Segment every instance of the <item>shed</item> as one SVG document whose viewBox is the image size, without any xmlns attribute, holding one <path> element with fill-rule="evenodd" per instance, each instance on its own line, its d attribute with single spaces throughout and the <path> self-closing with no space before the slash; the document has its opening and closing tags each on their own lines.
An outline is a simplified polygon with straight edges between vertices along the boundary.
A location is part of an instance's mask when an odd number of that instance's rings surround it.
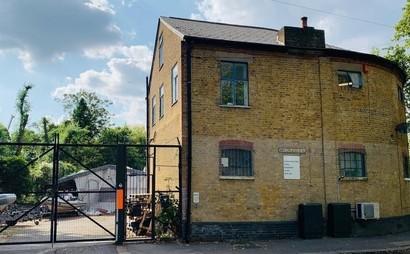
<svg viewBox="0 0 410 254">
<path fill-rule="evenodd" d="M 79 200 L 86 203 L 85 208 L 86 212 L 91 213 L 100 212 L 113 213 L 115 210 L 115 189 L 114 189 L 106 183 L 107 182 L 113 186 L 116 186 L 116 165 L 107 164 L 90 170 L 85 169 L 80 171 L 63 177 L 59 179 L 59 190 L 68 192 L 72 191 Z M 133 194 L 146 193 L 147 191 L 147 183 L 146 172 L 128 167 L 127 168 L 127 195 Z M 90 192 L 90 191 L 94 193 L 81 193 L 84 192 Z"/>
</svg>

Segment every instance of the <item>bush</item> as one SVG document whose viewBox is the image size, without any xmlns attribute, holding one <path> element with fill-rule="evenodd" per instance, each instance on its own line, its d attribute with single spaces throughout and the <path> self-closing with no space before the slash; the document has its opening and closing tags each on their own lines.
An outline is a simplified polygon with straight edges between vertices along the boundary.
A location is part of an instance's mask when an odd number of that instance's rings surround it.
<svg viewBox="0 0 410 254">
<path fill-rule="evenodd" d="M 30 191 L 30 176 L 29 169 L 26 167 L 27 161 L 21 157 L 17 156 L 8 156 L 0 158 L 0 187 L 3 192 L 7 192 L 14 193 L 19 197 L 23 194 Z"/>
</svg>

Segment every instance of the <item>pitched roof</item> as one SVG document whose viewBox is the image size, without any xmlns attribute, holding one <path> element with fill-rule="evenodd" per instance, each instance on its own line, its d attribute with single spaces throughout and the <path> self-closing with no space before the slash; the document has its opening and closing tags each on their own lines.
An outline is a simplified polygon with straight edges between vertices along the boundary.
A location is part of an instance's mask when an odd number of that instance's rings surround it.
<svg viewBox="0 0 410 254">
<path fill-rule="evenodd" d="M 278 30 L 274 29 L 261 27 L 230 24 L 213 22 L 171 17 L 161 17 L 160 19 L 174 29 L 182 36 L 186 36 L 204 38 L 230 41 L 262 44 L 271 45 L 284 45 L 277 40 L 277 36 Z M 326 44 L 326 48 L 341 49 L 341 48 Z"/>
<path fill-rule="evenodd" d="M 116 165 L 109 164 L 91 169 L 91 171 L 86 169 L 83 169 L 79 171 L 60 178 L 59 179 L 59 183 L 67 182 L 68 181 L 73 180 L 80 177 L 92 174 L 92 172 L 96 173 L 100 171 L 107 170 L 116 170 Z M 146 175 L 144 171 L 136 169 L 130 168 L 132 167 L 127 167 L 127 174 L 131 176 Z"/>
</svg>

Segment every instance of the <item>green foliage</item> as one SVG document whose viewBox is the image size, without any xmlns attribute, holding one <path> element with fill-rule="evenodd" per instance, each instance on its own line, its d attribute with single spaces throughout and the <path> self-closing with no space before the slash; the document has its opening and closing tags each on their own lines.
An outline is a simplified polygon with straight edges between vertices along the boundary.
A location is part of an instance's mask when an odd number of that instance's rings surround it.
<svg viewBox="0 0 410 254">
<path fill-rule="evenodd" d="M 33 85 L 29 83 L 26 83 L 23 88 L 18 94 L 16 102 L 16 106 L 19 116 L 19 120 L 18 131 L 16 137 L 16 142 L 20 143 L 24 140 L 23 139 L 26 127 L 28 122 L 30 109 L 30 105 L 28 101 L 28 93 L 33 87 Z M 16 153 L 16 155 L 20 155 L 22 146 L 17 146 Z"/>
<path fill-rule="evenodd" d="M 30 189 L 30 173 L 27 167 L 26 168 L 27 161 L 23 158 L 19 156 L 7 156 L 3 157 L 0 157 L 0 184 L 2 191 L 7 192 L 14 193 L 19 196 L 24 193 L 28 192 Z"/>
<path fill-rule="evenodd" d="M 159 215 L 156 217 L 158 234 L 162 238 L 170 238 L 174 237 L 178 235 L 178 225 L 180 225 L 179 207 L 179 203 L 177 199 L 175 199 L 173 195 L 165 194 L 161 193 L 155 202 L 161 206 Z"/>
<path fill-rule="evenodd" d="M 8 131 L 6 127 L 0 123 L 0 142 L 9 142 L 10 140 L 10 136 Z M 7 146 L 0 146 L 0 156 L 12 155 L 11 154 L 11 147 Z"/>
<path fill-rule="evenodd" d="M 89 131 L 92 137 L 97 136 L 103 129 L 109 125 L 111 115 L 107 109 L 112 103 L 110 100 L 102 99 L 92 92 L 88 92 L 84 90 L 82 90 L 74 94 L 64 94 L 62 101 L 65 110 L 69 113 L 71 121 L 79 127 L 85 129 Z"/>
<path fill-rule="evenodd" d="M 31 186 L 32 191 L 46 191 L 48 186 L 52 185 L 51 181 L 52 177 L 53 163 L 49 160 L 40 161 L 30 168 L 30 172 Z M 70 163 L 63 161 L 59 163 L 59 177 L 67 176 L 68 175 L 80 171 L 81 169 L 80 167 L 76 167 Z"/>
<path fill-rule="evenodd" d="M 396 25 L 395 27 L 395 31 L 394 40 L 399 41 L 403 41 L 404 43 L 403 47 L 410 48 L 410 0 L 408 0 L 404 8 L 403 7 L 403 12 L 402 16 L 400 20 Z"/>
<path fill-rule="evenodd" d="M 67 121 L 56 128 L 52 131 L 51 132 L 51 133 L 60 135 L 60 142 L 62 143 L 75 144 L 87 143 L 91 143 L 93 137 L 91 136 L 89 131 L 87 129 L 79 127 L 79 126 L 69 121 Z"/>
<path fill-rule="evenodd" d="M 97 142 L 103 144 L 114 144 L 118 143 L 131 144 L 145 144 L 146 137 L 145 136 L 145 130 L 141 127 L 131 127 L 123 126 L 125 127 L 106 128 L 101 134 Z M 145 166 L 145 149 L 136 147 L 129 147 L 127 151 L 127 158 L 128 166 L 133 168 L 142 170 Z M 111 163 L 116 160 L 116 154 L 106 150 L 102 157 L 106 159 L 107 165 L 111 160 Z"/>
<path fill-rule="evenodd" d="M 69 115 L 69 119 L 59 124 L 55 124 L 45 117 L 31 126 L 35 128 L 27 128 L 28 124 L 30 109 L 28 98 L 29 92 L 32 88 L 32 84 L 26 84 L 17 97 L 17 109 L 20 121 L 17 130 L 10 134 L 4 126 L 0 124 L 0 142 L 4 142 L 53 143 L 53 136 L 59 133 L 60 143 L 73 144 L 115 144 L 119 143 L 138 144 L 145 144 L 145 130 L 141 127 L 110 127 L 110 114 L 107 108 L 112 102 L 100 98 L 94 93 L 83 91 L 73 94 L 65 94 L 61 101 Z M 5 191 L 13 192 L 19 195 L 20 200 L 28 202 L 30 198 L 40 198 L 35 195 L 27 196 L 22 194 L 31 191 L 45 191 L 50 187 L 53 168 L 53 152 L 42 155 L 51 147 L 39 146 L 0 146 L 0 187 Z M 59 151 L 59 178 L 85 169 L 81 164 L 93 168 L 109 164 L 116 164 L 117 158 L 117 152 L 116 147 L 95 147 L 75 146 L 62 148 L 67 152 Z M 129 148 L 127 153 L 128 159 L 128 166 L 138 169 L 143 169 L 145 165 L 145 148 Z M 33 160 L 37 160 L 26 169 L 24 165 Z"/>
<path fill-rule="evenodd" d="M 373 49 L 372 52 L 377 55 L 380 55 L 394 62 L 406 73 L 407 79 L 403 84 L 404 88 L 404 92 L 405 98 L 407 119 L 409 119 L 410 95 L 409 76 L 410 78 L 410 50 L 409 52 L 410 44 L 410 0 L 408 0 L 404 8 L 403 9 L 403 13 L 400 21 L 396 24 L 394 37 L 393 39 L 394 45 L 384 50 L 382 55 L 382 50 L 378 49 Z"/>
<path fill-rule="evenodd" d="M 50 138 L 49 134 L 50 126 L 50 121 L 45 117 L 44 116 L 41 120 L 42 133 L 43 137 L 43 141 L 46 143 L 50 143 Z"/>
</svg>

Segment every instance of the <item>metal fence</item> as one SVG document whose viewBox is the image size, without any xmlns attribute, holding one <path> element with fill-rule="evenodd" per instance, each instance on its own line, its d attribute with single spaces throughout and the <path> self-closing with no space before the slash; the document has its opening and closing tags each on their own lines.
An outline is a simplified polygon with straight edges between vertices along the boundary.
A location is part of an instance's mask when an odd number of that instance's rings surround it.
<svg viewBox="0 0 410 254">
<path fill-rule="evenodd" d="M 156 239 L 160 237 L 177 238 L 180 232 L 181 200 L 180 180 L 181 164 L 181 147 L 177 145 L 111 144 L 60 144 L 57 136 L 52 144 L 38 143 L 0 143 L 0 244 L 39 243 L 112 240 L 117 242 Z M 10 198 L 9 203 L 1 204 L 2 197 Z M 17 156 L 14 151 L 21 150 L 21 154 Z"/>
</svg>

